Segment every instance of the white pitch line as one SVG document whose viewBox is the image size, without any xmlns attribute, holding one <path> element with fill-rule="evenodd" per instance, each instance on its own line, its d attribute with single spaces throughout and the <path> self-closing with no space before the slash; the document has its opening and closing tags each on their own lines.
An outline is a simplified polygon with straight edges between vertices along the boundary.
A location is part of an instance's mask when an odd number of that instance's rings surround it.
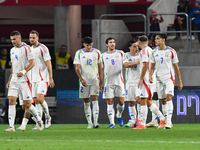
<svg viewBox="0 0 200 150">
<path fill-rule="evenodd" d="M 191 141 L 144 141 L 140 140 L 142 141 L 138 140 L 43 140 L 39 139 L 41 140 L 27 139 L 0 139 L 0 141 L 42 141 L 46 142 L 45 141 L 49 142 L 53 141 L 64 142 L 124 142 L 139 143 L 168 143 L 183 144 L 200 144 L 200 140 L 199 142 Z"/>
</svg>

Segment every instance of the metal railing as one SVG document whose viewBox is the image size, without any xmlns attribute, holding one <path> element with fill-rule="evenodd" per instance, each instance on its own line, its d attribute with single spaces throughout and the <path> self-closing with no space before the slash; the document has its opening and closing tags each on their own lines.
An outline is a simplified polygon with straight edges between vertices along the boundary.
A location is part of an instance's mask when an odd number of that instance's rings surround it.
<svg viewBox="0 0 200 150">
<path fill-rule="evenodd" d="M 189 36 L 191 36 L 191 31 L 190 33 L 191 29 L 191 22 L 189 25 L 189 19 L 188 14 L 184 13 L 159 13 L 155 14 L 150 14 L 148 18 L 148 22 L 149 24 L 148 29 L 148 33 L 158 33 L 161 31 L 150 31 L 150 18 L 149 20 L 150 16 L 157 15 L 185 15 L 186 17 L 186 31 L 181 31 L 183 30 L 179 31 L 167 31 L 164 33 L 187 33 L 187 46 L 188 52 L 192 52 L 190 50 L 191 46 L 191 42 L 189 42 Z"/>
<path fill-rule="evenodd" d="M 99 21 L 99 39 L 98 46 L 101 51 L 101 38 L 102 34 L 145 34 L 147 33 L 146 20 L 146 16 L 143 14 L 138 13 L 136 14 L 104 14 L 100 16 Z M 128 17 L 133 16 L 140 16 L 144 18 L 144 31 L 139 31 L 123 32 L 104 32 L 100 31 L 102 30 L 102 25 L 101 21 L 102 23 L 102 18 L 105 17 L 119 17 L 122 16 L 120 17 L 130 16 Z"/>
</svg>

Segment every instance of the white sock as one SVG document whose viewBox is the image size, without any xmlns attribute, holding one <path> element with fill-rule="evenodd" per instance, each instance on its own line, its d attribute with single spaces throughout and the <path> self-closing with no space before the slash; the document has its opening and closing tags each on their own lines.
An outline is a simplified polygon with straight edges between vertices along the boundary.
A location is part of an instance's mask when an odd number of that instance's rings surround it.
<svg viewBox="0 0 200 150">
<path fill-rule="evenodd" d="M 107 103 L 107 113 L 110 123 L 110 124 L 114 124 L 115 126 L 114 120 L 114 116 L 115 112 L 113 106 L 114 105 L 108 105 Z"/>
<path fill-rule="evenodd" d="M 92 124 L 91 115 L 90 101 L 89 103 L 85 103 L 84 101 L 84 106 L 85 116 L 88 122 L 88 124 Z"/>
<path fill-rule="evenodd" d="M 162 111 L 165 118 L 166 120 L 167 118 L 167 105 L 166 104 L 162 104 Z"/>
<path fill-rule="evenodd" d="M 22 123 L 22 124 L 26 129 L 27 122 L 28 124 L 29 119 L 25 118 L 23 118 Z"/>
<path fill-rule="evenodd" d="M 149 108 L 153 114 L 154 113 L 157 117 L 158 115 L 158 117 L 162 122 L 165 118 L 160 111 L 157 106 L 153 103 L 152 104 Z"/>
<path fill-rule="evenodd" d="M 30 113 L 31 113 L 33 117 L 35 117 L 37 121 L 41 121 L 41 119 L 37 113 L 36 109 L 32 104 L 28 109 Z"/>
<path fill-rule="evenodd" d="M 141 125 L 146 126 L 146 121 L 148 112 L 147 105 L 141 105 Z"/>
<path fill-rule="evenodd" d="M 35 107 L 37 112 L 41 119 L 42 119 L 43 113 L 43 109 L 41 105 L 42 104 L 35 104 Z"/>
<path fill-rule="evenodd" d="M 136 118 L 137 114 L 136 111 L 135 106 L 131 106 L 133 107 L 129 106 L 129 115 L 131 120 L 129 120 L 133 123 L 136 123 Z"/>
<path fill-rule="evenodd" d="M 158 116 L 156 114 L 152 112 L 152 121 L 150 122 L 158 123 Z M 158 108 L 159 110 L 159 100 L 152 100 L 152 101 Z"/>
<path fill-rule="evenodd" d="M 138 116 L 138 120 L 141 120 L 141 105 L 137 103 L 137 108 L 138 114 L 137 118 Z"/>
<path fill-rule="evenodd" d="M 117 112 L 116 116 L 117 118 L 121 118 L 122 116 L 122 114 L 124 110 L 124 105 L 120 106 L 122 105 L 117 104 Z"/>
<path fill-rule="evenodd" d="M 45 100 L 44 101 L 41 105 L 45 114 L 45 118 L 50 116 L 49 113 L 48 105 Z"/>
<path fill-rule="evenodd" d="M 14 127 L 15 118 L 16 114 L 16 106 L 14 105 L 9 105 L 8 112 L 8 118 L 10 127 Z"/>
<path fill-rule="evenodd" d="M 172 124 L 171 120 L 173 112 L 173 104 L 171 99 L 170 101 L 168 101 L 166 102 L 167 108 L 167 112 L 166 123 L 167 125 L 171 125 Z"/>
<path fill-rule="evenodd" d="M 92 101 L 93 107 L 92 111 L 93 109 L 93 115 L 94 123 L 98 123 L 99 109 L 98 100 L 94 101 Z"/>
</svg>

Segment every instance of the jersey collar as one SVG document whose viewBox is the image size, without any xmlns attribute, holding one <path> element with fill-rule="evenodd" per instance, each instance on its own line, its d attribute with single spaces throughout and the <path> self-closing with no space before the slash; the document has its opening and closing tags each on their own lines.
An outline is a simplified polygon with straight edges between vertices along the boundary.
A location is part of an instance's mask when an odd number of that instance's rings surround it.
<svg viewBox="0 0 200 150">
<path fill-rule="evenodd" d="M 39 43 L 36 47 L 36 48 L 40 46 L 41 43 Z"/>
<path fill-rule="evenodd" d="M 116 48 L 115 51 L 111 54 L 115 53 L 116 53 Z M 108 54 L 110 54 L 107 50 L 106 52 Z"/>
<path fill-rule="evenodd" d="M 92 50 L 90 52 L 86 52 L 84 47 L 83 49 L 82 47 L 82 49 L 85 53 L 89 53 L 93 51 L 93 47 Z"/>
<path fill-rule="evenodd" d="M 167 45 L 166 48 L 164 50 L 165 52 L 168 48 L 168 47 Z M 158 45 L 158 47 L 159 52 L 160 50 Z"/>
</svg>

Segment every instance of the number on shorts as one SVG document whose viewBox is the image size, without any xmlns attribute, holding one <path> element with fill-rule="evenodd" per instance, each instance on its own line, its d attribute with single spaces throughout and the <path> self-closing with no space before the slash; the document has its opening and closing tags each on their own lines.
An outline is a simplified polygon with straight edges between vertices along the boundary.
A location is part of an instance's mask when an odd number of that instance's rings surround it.
<svg viewBox="0 0 200 150">
<path fill-rule="evenodd" d="M 106 87 L 104 87 L 104 92 L 106 92 Z"/>
<path fill-rule="evenodd" d="M 82 86 L 80 91 L 81 91 L 82 94 L 83 90 L 83 88 Z"/>
</svg>

